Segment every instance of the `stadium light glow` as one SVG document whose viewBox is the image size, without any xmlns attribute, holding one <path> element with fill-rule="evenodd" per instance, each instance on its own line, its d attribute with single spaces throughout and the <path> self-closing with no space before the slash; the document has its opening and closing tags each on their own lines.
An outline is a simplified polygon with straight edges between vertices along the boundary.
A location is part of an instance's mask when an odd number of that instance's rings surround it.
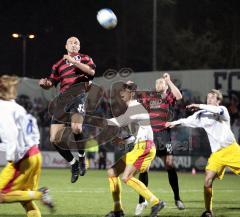
<svg viewBox="0 0 240 217">
<path fill-rule="evenodd" d="M 29 34 L 28 37 L 30 39 L 34 39 L 35 37 L 35 35 L 33 34 Z"/>
<path fill-rule="evenodd" d="M 14 38 L 20 38 L 21 37 L 20 34 L 16 33 L 13 33 L 12 36 Z"/>
<path fill-rule="evenodd" d="M 29 39 L 33 39 L 37 36 L 33 34 L 26 34 L 16 33 L 12 33 L 12 37 L 18 39 L 16 38 L 20 38 L 22 42 L 22 77 L 25 77 L 26 75 L 26 56 L 27 44 L 27 40 Z"/>
</svg>

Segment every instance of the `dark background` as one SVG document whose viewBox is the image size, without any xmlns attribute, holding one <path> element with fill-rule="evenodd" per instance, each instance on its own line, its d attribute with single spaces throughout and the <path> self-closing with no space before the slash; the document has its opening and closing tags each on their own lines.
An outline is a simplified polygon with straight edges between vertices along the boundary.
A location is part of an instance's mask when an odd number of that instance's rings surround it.
<svg viewBox="0 0 240 217">
<path fill-rule="evenodd" d="M 67 38 L 73 35 L 79 37 L 81 41 L 81 52 L 90 55 L 94 60 L 97 66 L 96 75 L 101 76 L 104 71 L 110 68 L 118 70 L 123 67 L 130 67 L 135 71 L 152 71 L 152 43 L 153 21 L 153 0 L 47 0 L 0 0 L 0 56 L 0 74 L 13 74 L 22 75 L 22 44 L 21 39 L 13 39 L 10 35 L 14 32 L 29 34 L 33 33 L 37 35 L 36 39 L 27 41 L 27 77 L 36 78 L 44 77 L 49 74 L 51 67 L 65 52 L 64 46 Z M 240 0 L 157 0 L 157 70 L 197 69 L 218 68 L 240 68 Z M 98 9 L 110 7 L 118 17 L 118 26 L 112 30 L 105 30 L 97 23 L 96 16 Z"/>
</svg>

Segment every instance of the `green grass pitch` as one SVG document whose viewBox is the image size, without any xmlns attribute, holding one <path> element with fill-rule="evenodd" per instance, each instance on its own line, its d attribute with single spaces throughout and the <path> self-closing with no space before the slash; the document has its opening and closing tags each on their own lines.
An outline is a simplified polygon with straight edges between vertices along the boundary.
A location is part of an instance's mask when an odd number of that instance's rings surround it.
<svg viewBox="0 0 240 217">
<path fill-rule="evenodd" d="M 42 216 L 51 217 L 49 216 L 62 217 L 97 217 L 103 216 L 112 209 L 112 202 L 109 190 L 108 181 L 106 177 L 106 171 L 89 170 L 87 174 L 83 177 L 80 177 L 76 184 L 70 184 L 70 170 L 66 169 L 43 169 L 40 186 L 48 186 L 55 201 L 57 210 L 55 214 L 50 214 L 47 209 L 38 202 L 40 208 L 42 212 Z M 188 173 L 178 173 L 181 195 L 182 200 L 185 202 L 186 208 L 184 211 L 177 210 L 174 204 L 172 191 L 168 183 L 167 172 L 150 172 L 150 179 L 149 188 L 160 198 L 167 202 L 167 206 L 159 214 L 159 216 L 163 216 L 176 217 L 180 216 L 189 217 L 198 217 L 204 211 L 203 192 L 203 187 L 204 174 L 200 173 L 195 175 Z M 215 182 L 214 191 L 214 212 L 217 217 L 240 217 L 240 200 L 239 177 L 234 175 L 226 174 L 224 180 Z M 126 216 L 134 216 L 134 212 L 137 201 L 137 195 L 134 191 L 124 184 L 122 184 L 123 188 L 122 198 Z M 21 217 L 25 216 L 23 209 L 18 203 L 14 204 L 0 204 L 0 217 Z M 150 209 L 149 206 L 145 211 L 143 216 L 148 216 Z"/>
</svg>

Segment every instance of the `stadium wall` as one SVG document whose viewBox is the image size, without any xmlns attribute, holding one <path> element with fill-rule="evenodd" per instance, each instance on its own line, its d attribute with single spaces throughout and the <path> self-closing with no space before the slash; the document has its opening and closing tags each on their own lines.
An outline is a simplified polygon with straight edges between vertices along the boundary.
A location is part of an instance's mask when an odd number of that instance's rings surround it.
<svg viewBox="0 0 240 217">
<path fill-rule="evenodd" d="M 186 70 L 172 71 L 168 71 L 173 79 L 175 84 L 183 90 L 188 90 L 196 96 L 200 96 L 201 100 L 205 100 L 206 92 L 212 88 L 221 89 L 224 95 L 227 95 L 231 90 L 240 91 L 240 69 L 219 69 L 215 70 L 213 69 L 211 70 Z M 125 71 L 129 71 L 129 73 L 125 72 L 125 74 L 123 73 L 124 69 L 123 69 L 118 72 L 115 71 L 115 76 L 113 76 L 114 72 L 110 70 L 106 72 L 103 77 L 99 77 L 95 79 L 96 83 L 103 86 L 103 87 L 110 88 L 111 84 L 120 80 L 132 80 L 138 84 L 140 90 L 145 90 L 154 89 L 155 81 L 157 79 L 166 71 L 146 72 L 141 72 L 135 73 L 130 71 L 130 69 L 125 69 Z M 109 73 L 112 76 L 108 76 Z"/>
<path fill-rule="evenodd" d="M 204 100 L 207 91 L 212 88 L 221 89 L 224 95 L 227 95 L 231 90 L 240 91 L 240 69 L 219 69 L 215 70 L 213 69 L 211 70 L 189 70 L 169 71 L 174 81 L 182 90 L 186 90 L 190 91 L 193 95 L 201 97 L 202 100 Z M 130 68 L 124 68 L 118 71 L 114 70 L 107 70 L 103 76 L 94 78 L 94 83 L 105 88 L 109 89 L 113 82 L 118 82 L 121 80 L 132 80 L 138 84 L 140 90 L 146 90 L 153 89 L 155 84 L 155 80 L 161 76 L 166 71 L 146 72 L 142 72 L 134 73 Z M 44 98 L 48 100 L 52 99 L 57 94 L 57 90 L 53 88 L 49 90 L 44 90 L 38 86 L 38 80 L 34 79 L 26 78 L 22 78 L 19 88 L 19 94 L 25 94 L 29 95 L 32 97 L 40 97 Z"/>
</svg>

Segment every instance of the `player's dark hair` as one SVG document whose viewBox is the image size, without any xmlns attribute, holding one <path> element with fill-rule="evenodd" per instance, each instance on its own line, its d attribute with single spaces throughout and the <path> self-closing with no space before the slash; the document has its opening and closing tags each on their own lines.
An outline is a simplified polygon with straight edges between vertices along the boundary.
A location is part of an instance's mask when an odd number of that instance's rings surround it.
<svg viewBox="0 0 240 217">
<path fill-rule="evenodd" d="M 126 82 L 128 83 L 124 83 L 123 86 L 124 89 L 128 89 L 132 92 L 135 92 L 137 89 L 137 85 L 133 82 Z"/>
</svg>

